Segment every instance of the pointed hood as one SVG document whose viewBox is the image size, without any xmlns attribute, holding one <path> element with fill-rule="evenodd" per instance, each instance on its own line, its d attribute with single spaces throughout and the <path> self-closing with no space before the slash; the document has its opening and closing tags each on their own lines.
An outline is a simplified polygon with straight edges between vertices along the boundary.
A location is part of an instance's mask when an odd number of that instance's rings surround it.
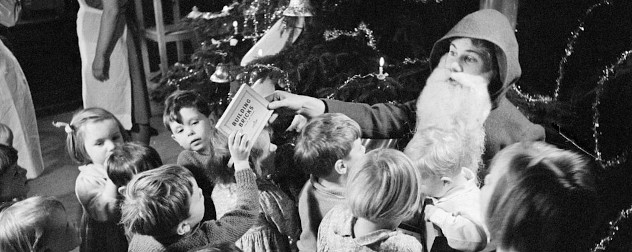
<svg viewBox="0 0 632 252">
<path fill-rule="evenodd" d="M 443 37 L 435 43 L 430 55 L 431 65 L 434 69 L 440 60 L 441 56 L 448 52 L 450 42 L 453 38 L 464 37 L 474 38 L 488 41 L 496 45 L 496 56 L 499 68 L 500 80 L 503 84 L 503 91 L 517 81 L 521 75 L 521 70 L 518 58 L 518 43 L 511 25 L 506 17 L 501 13 L 492 9 L 485 9 L 477 11 L 466 16 L 460 21 Z M 496 98 L 497 102 L 504 97 L 504 93 Z"/>
</svg>

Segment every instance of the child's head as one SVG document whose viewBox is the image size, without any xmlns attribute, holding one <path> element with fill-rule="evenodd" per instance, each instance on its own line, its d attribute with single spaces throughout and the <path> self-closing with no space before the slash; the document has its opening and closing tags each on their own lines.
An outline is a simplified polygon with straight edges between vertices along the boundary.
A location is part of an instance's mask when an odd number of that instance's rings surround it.
<svg viewBox="0 0 632 252">
<path fill-rule="evenodd" d="M 221 134 L 213 126 L 215 122 L 215 118 L 209 118 L 211 110 L 207 101 L 196 91 L 188 90 L 184 91 L 176 91 L 167 98 L 165 102 L 165 109 L 163 115 L 163 122 L 165 126 L 172 134 L 172 138 L 184 149 L 193 151 L 206 153 L 212 150 L 217 138 L 216 135 Z"/>
<path fill-rule="evenodd" d="M 117 118 L 110 112 L 101 108 L 94 107 L 81 110 L 74 114 L 70 124 L 60 123 L 54 124 L 59 127 L 63 126 L 67 134 L 66 145 L 67 150 L 73 160 L 82 164 L 88 164 L 92 163 L 99 164 L 103 164 L 110 151 L 116 146 L 128 141 L 129 137 L 124 128 Z"/>
<path fill-rule="evenodd" d="M 423 198 L 420 186 L 421 174 L 413 165 L 410 159 L 401 152 L 393 149 L 376 149 L 367 153 L 350 172 L 348 178 L 346 196 L 348 204 L 354 216 L 364 218 L 370 221 L 397 226 L 404 220 L 410 219 L 420 208 Z"/>
<path fill-rule="evenodd" d="M 595 225 L 598 209 L 597 196 L 594 186 L 594 178 L 591 173 L 589 164 L 579 155 L 571 151 L 559 149 L 543 142 L 517 143 L 509 146 L 497 153 L 490 166 L 490 172 L 485 179 L 485 184 L 481 190 L 481 203 L 483 215 L 492 238 L 497 241 L 499 251 L 583 251 L 588 250 Z"/>
<path fill-rule="evenodd" d="M 191 231 L 201 221 L 204 214 L 204 197 L 191 172 L 187 169 L 177 165 L 170 164 L 154 169 L 142 172 L 134 176 L 127 186 L 125 193 L 125 199 L 121 207 L 121 222 L 128 234 L 139 234 L 159 237 L 164 236 L 169 236 L 174 234 L 183 235 Z"/>
<path fill-rule="evenodd" d="M 3 144 L 8 146 L 12 146 L 13 140 L 13 133 L 12 131 L 7 125 L 0 123 L 0 144 Z"/>
<path fill-rule="evenodd" d="M 108 176 L 117 187 L 125 186 L 132 178 L 135 174 L 162 166 L 162 161 L 157 151 L 153 147 L 131 142 L 127 142 L 113 149 L 111 154 L 108 157 L 105 164 L 107 170 Z"/>
<path fill-rule="evenodd" d="M 460 180 L 454 178 L 462 172 L 462 168 L 467 168 L 471 170 L 476 170 L 480 162 L 480 158 L 483 148 L 483 141 L 474 141 L 473 132 L 463 132 L 463 128 L 458 127 L 445 129 L 437 127 L 430 127 L 422 129 L 415 133 L 415 137 L 411 140 L 405 150 L 406 155 L 412 160 L 414 164 L 422 173 L 422 189 L 425 194 L 432 197 L 440 198 L 444 196 L 452 187 L 457 186 Z"/>
<path fill-rule="evenodd" d="M 78 231 L 73 222 L 70 222 L 65 209 L 61 202 L 51 197 L 42 197 L 36 196 L 15 203 L 3 209 L 0 213 L 0 251 L 22 251 L 26 252 L 37 251 L 69 251 L 77 247 L 80 242 Z"/>
<path fill-rule="evenodd" d="M 12 147 L 0 144 L 0 202 L 10 201 L 17 198 L 20 199 L 26 197 L 28 190 L 26 183 L 26 170 L 17 165 L 18 155 L 17 151 Z"/>
<path fill-rule="evenodd" d="M 361 134 L 361 130 L 357 122 L 342 114 L 338 113 L 327 113 L 313 118 L 306 124 L 297 141 L 295 149 L 294 157 L 299 165 L 308 173 L 318 177 L 325 177 L 336 171 L 343 174 L 364 155 L 365 149 L 360 140 Z"/>
</svg>

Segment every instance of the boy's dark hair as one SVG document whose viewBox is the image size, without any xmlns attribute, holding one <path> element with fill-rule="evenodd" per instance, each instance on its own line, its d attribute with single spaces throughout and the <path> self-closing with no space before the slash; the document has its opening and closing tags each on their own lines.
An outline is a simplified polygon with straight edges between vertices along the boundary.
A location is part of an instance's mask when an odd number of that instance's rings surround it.
<svg viewBox="0 0 632 252">
<path fill-rule="evenodd" d="M 175 122 L 182 123 L 181 117 L 179 112 L 183 108 L 195 108 L 201 113 L 208 117 L 211 113 L 211 109 L 206 99 L 196 91 L 192 90 L 179 90 L 169 95 L 165 101 L 165 108 L 163 114 L 163 123 L 166 129 L 168 129 L 171 133 L 171 129 L 169 125 L 170 122 Z"/>
<path fill-rule="evenodd" d="M 17 163 L 18 157 L 18 153 L 16 149 L 10 146 L 4 145 L 5 144 L 0 144 L 0 173 L 4 172 L 5 170 L 6 169 Z"/>
<path fill-rule="evenodd" d="M 125 186 L 135 174 L 162 166 L 162 162 L 160 156 L 156 150 L 152 147 L 137 143 L 129 142 L 114 148 L 106 161 L 106 167 L 108 176 L 117 187 Z"/>
</svg>

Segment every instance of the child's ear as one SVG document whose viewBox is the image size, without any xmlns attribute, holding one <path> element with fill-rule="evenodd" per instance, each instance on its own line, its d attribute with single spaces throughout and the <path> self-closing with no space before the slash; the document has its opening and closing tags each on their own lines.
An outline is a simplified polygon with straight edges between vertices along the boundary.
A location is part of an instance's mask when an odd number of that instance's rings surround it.
<svg viewBox="0 0 632 252">
<path fill-rule="evenodd" d="M 334 166 L 336 172 L 342 175 L 347 174 L 348 170 L 348 168 L 347 166 L 342 159 L 338 159 L 340 160 L 337 160 Z"/>
<path fill-rule="evenodd" d="M 453 182 L 452 178 L 448 177 L 441 177 L 441 181 L 443 182 L 444 186 L 449 185 Z"/>
<path fill-rule="evenodd" d="M 185 221 L 187 220 L 182 220 L 178 225 L 176 229 L 176 233 L 181 236 L 186 234 L 191 231 L 191 226 Z"/>
<path fill-rule="evenodd" d="M 176 140 L 175 136 L 172 134 L 171 133 L 171 138 L 174 140 Z"/>
<path fill-rule="evenodd" d="M 126 190 L 126 186 L 122 186 L 117 189 L 117 190 L 120 195 L 124 195 Z"/>
</svg>

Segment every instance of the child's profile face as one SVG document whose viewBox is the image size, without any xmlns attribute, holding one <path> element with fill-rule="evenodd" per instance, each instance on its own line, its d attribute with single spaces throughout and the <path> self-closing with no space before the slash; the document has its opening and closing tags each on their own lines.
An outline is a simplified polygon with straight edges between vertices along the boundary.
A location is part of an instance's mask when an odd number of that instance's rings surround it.
<svg viewBox="0 0 632 252">
<path fill-rule="evenodd" d="M 0 201 L 9 201 L 15 198 L 22 198 L 26 197 L 28 190 L 26 183 L 27 180 L 26 175 L 26 170 L 20 167 L 16 164 L 13 164 L 0 173 Z"/>
<path fill-rule="evenodd" d="M 458 38 L 451 41 L 449 51 L 445 63 L 445 68 L 449 69 L 452 72 L 462 72 L 474 75 L 478 75 L 484 77 L 486 80 L 491 81 L 495 75 L 495 71 L 492 68 L 492 63 L 491 54 L 487 49 L 473 44 L 471 38 Z"/>
<path fill-rule="evenodd" d="M 69 221 L 66 211 L 63 209 L 54 209 L 50 216 L 49 225 L 46 232 L 46 239 L 44 240 L 42 245 L 43 251 L 59 251 L 61 252 L 70 251 L 79 246 L 80 242 L 79 232 L 74 222 Z"/>
<path fill-rule="evenodd" d="M 201 222 L 204 215 L 205 210 L 204 201 L 204 197 L 202 193 L 202 189 L 198 185 L 194 178 L 190 178 L 192 185 L 192 192 L 189 199 L 189 217 L 185 220 L 192 228 L 196 225 Z"/>
<path fill-rule="evenodd" d="M 355 166 L 365 155 L 366 151 L 365 147 L 363 146 L 360 137 L 353 142 L 353 146 L 350 152 L 349 153 L 343 160 L 345 164 L 348 169 Z M 347 173 L 349 172 L 348 170 Z"/>
<path fill-rule="evenodd" d="M 104 165 L 105 160 L 106 158 L 116 146 L 123 144 L 123 137 L 115 120 L 103 120 L 101 121 L 90 122 L 84 125 L 84 140 L 86 152 L 94 164 Z"/>
<path fill-rule="evenodd" d="M 169 122 L 169 126 L 172 132 L 172 137 L 180 146 L 186 150 L 189 150 L 197 152 L 206 152 L 210 151 L 210 147 L 212 134 L 212 126 L 208 117 L 201 113 L 195 108 L 184 107 L 180 110 L 179 114 L 181 118 L 182 124 L 174 121 Z"/>
<path fill-rule="evenodd" d="M 444 196 L 446 192 L 444 182 L 441 178 L 441 176 L 436 174 L 429 169 L 423 167 L 422 172 L 421 189 L 424 194 L 431 197 L 440 198 Z"/>
</svg>

